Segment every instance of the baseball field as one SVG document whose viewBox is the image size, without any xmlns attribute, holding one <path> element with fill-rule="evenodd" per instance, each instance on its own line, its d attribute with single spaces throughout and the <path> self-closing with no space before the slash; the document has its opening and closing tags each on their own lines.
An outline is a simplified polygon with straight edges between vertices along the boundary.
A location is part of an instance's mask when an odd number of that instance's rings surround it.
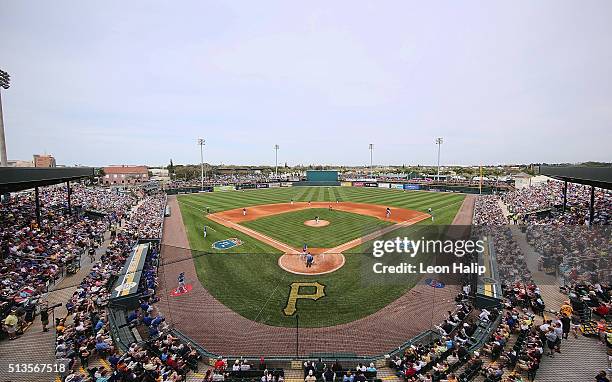
<svg viewBox="0 0 612 382">
<path fill-rule="evenodd" d="M 364 252 L 371 239 L 385 232 L 401 235 L 402 230 L 438 225 L 450 225 L 465 198 L 462 194 L 455 194 L 372 188 L 334 187 L 290 187 L 280 188 L 205 193 L 179 196 L 178 201 L 199 281 L 215 298 L 232 310 L 252 321 L 273 326 L 294 326 L 298 314 L 300 327 L 325 327 L 354 321 L 374 313 L 400 297 L 420 281 L 417 276 L 407 275 L 402 282 L 391 285 L 371 285 L 362 281 Z M 305 245 L 315 256 L 315 274 L 299 274 L 307 271 L 304 259 L 299 255 Z M 427 213 L 430 208 L 434 211 L 435 222 Z M 386 207 L 391 210 L 390 216 L 385 215 Z M 283 263 L 287 257 L 290 262 Z"/>
</svg>

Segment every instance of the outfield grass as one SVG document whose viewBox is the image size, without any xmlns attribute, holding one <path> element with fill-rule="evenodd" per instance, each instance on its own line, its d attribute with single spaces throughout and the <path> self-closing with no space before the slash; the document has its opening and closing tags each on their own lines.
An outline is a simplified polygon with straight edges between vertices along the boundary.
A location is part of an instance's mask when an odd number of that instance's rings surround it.
<svg viewBox="0 0 612 382">
<path fill-rule="evenodd" d="M 219 301 L 249 319 L 275 326 L 295 326 L 295 316 L 286 317 L 282 311 L 287 302 L 291 283 L 302 281 L 316 281 L 326 286 L 325 296 L 317 301 L 300 300 L 297 306 L 301 326 L 308 327 L 329 326 L 352 321 L 374 313 L 402 295 L 419 281 L 416 276 L 406 276 L 402 283 L 391 285 L 369 285 L 362 282 L 362 265 L 366 259 L 363 253 L 364 245 L 350 250 L 344 266 L 336 272 L 319 276 L 301 276 L 289 273 L 278 267 L 279 251 L 248 236 L 213 222 L 205 217 L 206 206 L 215 212 L 241 207 L 293 201 L 347 201 L 385 205 L 416 210 L 426 212 L 428 208 L 433 208 L 435 213 L 435 224 L 428 219 L 415 225 L 416 229 L 433 224 L 442 225 L 451 223 L 465 196 L 457 194 L 366 188 L 336 187 L 297 187 L 223 192 L 179 196 L 180 208 L 187 231 L 200 281 Z M 240 238 L 245 244 L 225 251 L 215 250 L 210 247 L 214 241 L 226 239 L 231 237 Z M 209 227 L 207 240 L 202 238 L 202 228 L 205 224 Z M 311 209 L 307 218 L 296 218 L 296 224 L 313 218 Z M 293 237 L 298 248 L 302 246 L 301 237 Z M 266 229 L 269 235 L 275 230 Z M 287 229 L 281 224 L 278 229 Z M 312 228 L 319 231 L 325 228 Z M 359 231 L 356 236 L 363 236 Z"/>
<path fill-rule="evenodd" d="M 241 223 L 241 225 L 248 227 L 296 248 L 301 248 L 305 243 L 311 248 L 332 248 L 349 241 L 363 236 L 376 230 L 394 224 L 371 216 L 367 216 L 336 210 L 329 211 L 326 207 L 309 209 L 269 216 Z M 313 219 L 318 215 L 320 219 L 330 221 L 329 225 L 322 227 L 305 226 L 304 222 Z"/>
</svg>

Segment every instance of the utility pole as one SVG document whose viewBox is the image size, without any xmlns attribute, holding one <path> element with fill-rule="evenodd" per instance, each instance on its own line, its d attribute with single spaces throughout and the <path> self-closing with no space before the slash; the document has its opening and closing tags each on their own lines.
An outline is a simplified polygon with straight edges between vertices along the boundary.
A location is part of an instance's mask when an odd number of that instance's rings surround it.
<svg viewBox="0 0 612 382">
<path fill-rule="evenodd" d="M 296 314 L 296 359 L 300 358 L 299 357 L 299 314 Z"/>
<path fill-rule="evenodd" d="M 370 177 L 373 178 L 373 144 L 371 143 L 369 144 L 370 156 Z"/>
<path fill-rule="evenodd" d="M 0 93 L 0 167 L 7 167 L 8 163 L 6 145 L 5 135 L 4 130 L 3 115 L 2 108 L 1 91 Z M 7 89 L 10 87 L 10 75 L 6 72 L 0 69 L 0 88 Z"/>
<path fill-rule="evenodd" d="M 278 180 L 278 154 L 279 146 L 277 143 L 274 147 L 275 151 L 275 179 Z"/>
<path fill-rule="evenodd" d="M 201 160 L 201 189 L 203 192 L 204 188 L 204 166 L 203 151 L 203 147 L 205 144 L 205 140 L 202 138 L 198 138 L 198 145 L 200 146 Z"/>
<path fill-rule="evenodd" d="M 440 181 L 440 153 L 441 145 L 443 142 L 443 138 L 439 137 L 437 137 L 435 142 L 438 146 L 438 153 L 437 172 L 437 180 Z"/>
</svg>

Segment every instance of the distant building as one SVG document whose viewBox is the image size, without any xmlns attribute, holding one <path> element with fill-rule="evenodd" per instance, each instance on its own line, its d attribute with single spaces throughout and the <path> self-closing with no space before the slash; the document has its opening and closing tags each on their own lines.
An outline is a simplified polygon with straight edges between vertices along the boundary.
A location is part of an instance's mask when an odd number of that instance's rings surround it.
<svg viewBox="0 0 612 382">
<path fill-rule="evenodd" d="M 523 172 L 520 172 L 512 176 L 513 179 L 515 183 L 515 188 L 519 189 L 523 188 L 528 187 L 531 185 L 532 176 Z"/>
<path fill-rule="evenodd" d="M 170 180 L 169 170 L 168 169 L 158 168 L 151 168 L 149 170 L 151 174 L 151 180 L 154 181 L 166 181 Z"/>
<path fill-rule="evenodd" d="M 34 165 L 33 161 L 17 160 L 8 160 L 7 163 L 7 167 L 34 167 Z"/>
<path fill-rule="evenodd" d="M 38 167 L 47 168 L 56 167 L 56 162 L 55 158 L 51 155 L 43 154 L 41 155 L 35 154 L 34 153 L 33 158 L 34 167 Z"/>
<path fill-rule="evenodd" d="M 105 175 L 102 179 L 102 184 L 111 185 L 127 185 L 138 184 L 149 181 L 149 172 L 147 166 L 132 166 L 122 165 L 120 166 L 109 166 L 102 169 Z"/>
</svg>

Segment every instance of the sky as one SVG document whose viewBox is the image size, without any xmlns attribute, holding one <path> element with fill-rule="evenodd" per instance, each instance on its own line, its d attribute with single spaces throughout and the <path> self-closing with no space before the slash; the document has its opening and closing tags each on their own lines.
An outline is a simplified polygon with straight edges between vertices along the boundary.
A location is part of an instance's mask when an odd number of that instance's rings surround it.
<svg viewBox="0 0 612 382">
<path fill-rule="evenodd" d="M 278 163 L 298 164 L 369 165 L 368 143 L 374 143 L 373 162 L 380 165 L 436 164 L 437 157 L 436 137 L 443 137 L 440 162 L 445 165 L 602 161 L 612 160 L 612 1 L 198 1 L 56 1 L 0 0 L 0 68 L 11 74 L 11 88 L 2 92 L 8 159 L 29 160 L 36 153 L 52 153 L 61 165 L 147 164 L 200 163 L 197 137 L 205 138 L 204 161 L 215 164 L 274 165 L 274 144 L 279 144 Z"/>
</svg>

